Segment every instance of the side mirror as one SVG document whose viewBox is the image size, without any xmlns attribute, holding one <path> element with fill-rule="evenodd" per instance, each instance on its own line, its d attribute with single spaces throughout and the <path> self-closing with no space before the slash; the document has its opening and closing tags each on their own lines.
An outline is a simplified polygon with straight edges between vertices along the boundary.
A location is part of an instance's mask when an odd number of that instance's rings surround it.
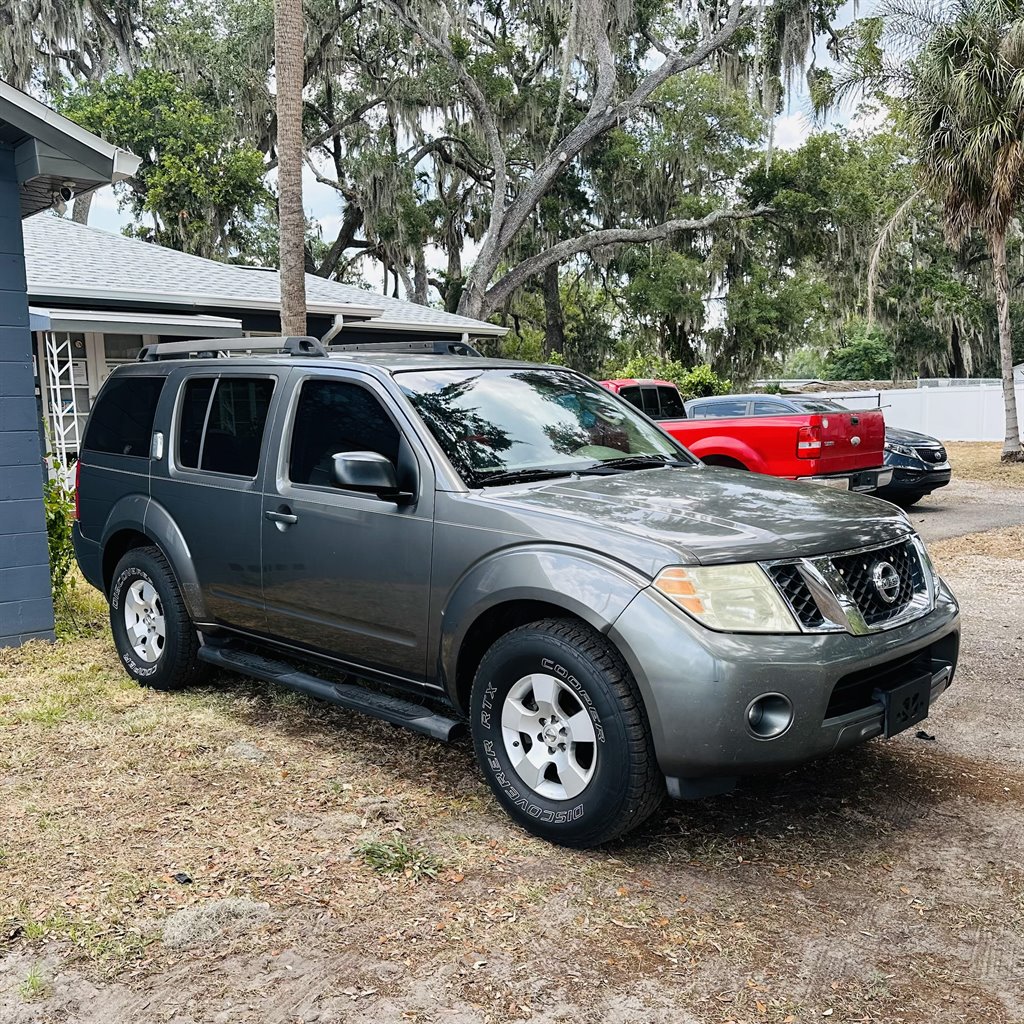
<svg viewBox="0 0 1024 1024">
<path fill-rule="evenodd" d="M 348 490 L 371 493 L 382 499 L 399 503 L 410 501 L 414 494 L 399 491 L 395 466 L 382 454 L 370 451 L 336 453 L 332 458 L 331 480 L 334 486 Z"/>
</svg>

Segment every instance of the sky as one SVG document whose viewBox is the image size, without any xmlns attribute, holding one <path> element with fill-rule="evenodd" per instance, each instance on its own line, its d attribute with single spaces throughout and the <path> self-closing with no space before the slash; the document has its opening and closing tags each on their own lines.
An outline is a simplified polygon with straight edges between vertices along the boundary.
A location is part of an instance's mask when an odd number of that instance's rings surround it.
<svg viewBox="0 0 1024 1024">
<path fill-rule="evenodd" d="M 841 110 L 824 124 L 815 125 L 805 84 L 801 76 L 794 76 L 793 88 L 785 109 L 775 120 L 774 145 L 780 149 L 796 149 L 816 129 L 827 129 L 842 126 L 850 127 L 867 124 L 873 118 L 855 114 L 852 110 Z M 337 191 L 319 182 L 308 168 L 303 169 L 304 206 L 308 217 L 319 225 L 325 240 L 333 241 L 342 222 L 342 210 Z M 90 226 L 119 233 L 130 220 L 129 215 L 120 212 L 113 186 L 107 186 L 95 192 L 90 215 Z M 836 24 L 840 26 L 847 24 L 857 15 L 866 16 L 875 5 L 875 0 L 868 1 L 846 0 L 838 13 Z M 379 291 L 383 282 L 379 262 L 368 259 L 363 262 L 363 274 L 369 287 Z M 822 40 L 815 46 L 818 67 L 833 66 Z M 432 253 L 428 248 L 427 257 L 429 265 L 443 267 L 443 255 L 436 248 Z M 473 252 L 463 252 L 464 262 L 471 261 Z"/>
</svg>

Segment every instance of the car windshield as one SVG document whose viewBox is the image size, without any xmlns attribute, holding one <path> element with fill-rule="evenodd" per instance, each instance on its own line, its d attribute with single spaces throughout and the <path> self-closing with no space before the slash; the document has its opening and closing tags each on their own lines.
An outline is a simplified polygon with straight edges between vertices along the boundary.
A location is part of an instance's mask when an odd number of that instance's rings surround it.
<svg viewBox="0 0 1024 1024">
<path fill-rule="evenodd" d="M 839 403 L 834 401 L 823 399 L 812 399 L 796 398 L 791 400 L 804 411 L 812 413 L 820 413 L 844 411 L 849 411 L 846 407 Z"/>
<path fill-rule="evenodd" d="M 683 448 L 636 413 L 630 405 L 579 374 L 568 371 L 538 367 L 466 369 L 397 372 L 394 377 L 467 485 L 474 487 L 583 472 L 608 472 L 675 464 L 696 464 Z"/>
</svg>

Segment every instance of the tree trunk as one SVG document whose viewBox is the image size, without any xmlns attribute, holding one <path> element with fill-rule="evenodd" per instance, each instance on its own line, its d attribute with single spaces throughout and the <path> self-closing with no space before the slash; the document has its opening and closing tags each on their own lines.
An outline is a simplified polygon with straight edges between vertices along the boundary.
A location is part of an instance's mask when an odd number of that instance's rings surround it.
<svg viewBox="0 0 1024 1024">
<path fill-rule="evenodd" d="M 72 209 L 72 221 L 79 224 L 87 225 L 94 193 L 90 192 L 75 198 Z"/>
<path fill-rule="evenodd" d="M 414 286 L 413 301 L 417 304 L 426 306 L 428 304 L 429 284 L 424 248 L 422 244 L 418 244 L 414 253 Z"/>
<path fill-rule="evenodd" d="M 544 357 L 549 358 L 553 352 L 564 353 L 564 318 L 560 293 L 559 269 L 557 262 L 545 268 L 543 276 L 543 289 L 545 313 Z"/>
<path fill-rule="evenodd" d="M 304 30 L 301 0 L 275 0 L 275 63 L 278 164 L 280 283 L 282 333 L 287 336 L 306 335 L 305 256 L 305 224 L 302 190 L 303 144 L 302 131 L 302 96 L 304 69 Z"/>
<path fill-rule="evenodd" d="M 996 295 L 1001 371 L 1005 410 L 1005 437 L 1002 452 L 1002 461 L 1019 461 L 1024 458 L 1019 430 L 1013 372 L 1012 344 L 1009 305 L 1009 281 L 1007 264 L 1005 232 L 993 232 L 990 239 Z"/>
</svg>

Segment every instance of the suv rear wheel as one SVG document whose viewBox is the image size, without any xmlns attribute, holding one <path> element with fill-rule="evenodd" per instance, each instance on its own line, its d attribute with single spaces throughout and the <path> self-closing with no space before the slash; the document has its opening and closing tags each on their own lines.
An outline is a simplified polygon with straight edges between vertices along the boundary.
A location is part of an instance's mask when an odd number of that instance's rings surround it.
<svg viewBox="0 0 1024 1024">
<path fill-rule="evenodd" d="M 507 812 L 530 832 L 561 845 L 584 848 L 606 843 L 640 824 L 656 810 L 664 796 L 664 782 L 656 763 L 649 726 L 635 681 L 615 647 L 586 624 L 570 620 L 548 619 L 525 625 L 499 638 L 483 657 L 475 678 L 471 698 L 471 723 L 476 756 L 490 786 Z"/>
<path fill-rule="evenodd" d="M 176 689 L 196 680 L 200 673 L 196 655 L 199 647 L 198 634 L 188 615 L 172 570 L 160 550 L 153 545 L 131 549 L 123 556 L 115 569 L 110 594 L 110 619 L 114 642 L 126 670 L 138 683 L 160 690 Z"/>
</svg>

